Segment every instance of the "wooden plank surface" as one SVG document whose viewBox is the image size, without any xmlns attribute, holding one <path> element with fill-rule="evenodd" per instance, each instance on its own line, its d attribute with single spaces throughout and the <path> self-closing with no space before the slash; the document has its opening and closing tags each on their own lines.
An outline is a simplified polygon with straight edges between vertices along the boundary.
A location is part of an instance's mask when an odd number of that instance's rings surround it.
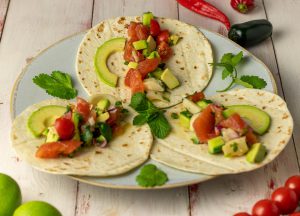
<svg viewBox="0 0 300 216">
<path fill-rule="evenodd" d="M 286 149 L 274 162 L 267 166 L 254 172 L 231 176 L 225 176 L 190 188 L 191 215 L 201 215 L 205 216 L 212 215 L 216 216 L 229 215 L 239 211 L 250 211 L 253 204 L 258 200 L 269 196 L 273 189 L 268 186 L 274 182 L 274 187 L 282 185 L 287 177 L 298 172 L 297 158 L 294 149 L 294 143 L 290 142 Z M 278 85 L 279 94 L 282 95 L 282 89 L 280 81 L 280 75 L 278 70 L 271 38 L 261 44 L 251 48 L 249 50 L 266 64 L 272 72 Z M 240 14 L 233 10 L 229 3 L 225 4 L 220 4 L 219 0 L 211 0 L 209 1 L 227 14 L 232 23 L 238 23 L 255 19 L 266 19 L 264 4 L 261 0 L 256 1 L 256 6 L 255 10 L 246 15 Z M 226 36 L 228 32 L 223 25 L 216 21 L 205 18 L 189 11 L 181 6 L 179 6 L 179 17 L 182 21 L 220 33 Z M 267 7 L 275 15 L 279 21 L 280 19 L 274 11 Z M 290 21 L 281 22 L 283 23 L 292 22 Z M 281 42 L 285 44 L 286 40 Z"/>
<path fill-rule="evenodd" d="M 77 0 L 49 0 L 11 0 L 0 46 L 0 66 L 2 75 L 0 81 L 0 101 L 4 103 L 0 107 L 0 114 L 1 118 L 0 125 L 0 135 L 1 139 L 0 146 L 1 149 L 0 154 L 1 158 L 0 171 L 9 174 L 18 181 L 22 189 L 23 201 L 36 200 L 44 200 L 53 204 L 66 216 L 74 215 L 75 213 L 77 182 L 63 176 L 50 175 L 35 170 L 15 156 L 15 153 L 10 146 L 10 131 L 11 123 L 9 106 L 10 94 L 13 84 L 25 63 L 40 49 L 45 48 L 54 42 L 73 33 L 83 30 L 89 27 L 91 22 L 92 0 L 85 1 Z"/>
<path fill-rule="evenodd" d="M 80 183 L 79 184 L 78 202 L 76 214 L 77 216 L 112 215 L 147 215 L 160 216 L 170 215 L 174 216 L 178 215 L 182 216 L 189 215 L 189 204 L 187 187 L 182 188 L 158 191 L 138 191 L 120 190 L 100 188 Z M 97 24 L 101 20 L 113 17 L 125 15 L 139 15 L 146 11 L 152 11 L 156 15 L 177 18 L 178 15 L 176 2 L 172 0 L 153 0 L 149 1 L 145 0 L 129 0 L 121 1 L 113 0 L 111 1 L 95 0 L 94 7 L 93 25 Z M 109 6 L 114 4 L 114 7 Z M 158 8 L 157 5 L 161 5 Z M 164 8 L 170 8 L 167 10 Z"/>
<path fill-rule="evenodd" d="M 5 22 L 7 12 L 9 4 L 9 0 L 1 0 L 0 3 L 0 40 L 1 38 L 2 32 Z"/>
</svg>

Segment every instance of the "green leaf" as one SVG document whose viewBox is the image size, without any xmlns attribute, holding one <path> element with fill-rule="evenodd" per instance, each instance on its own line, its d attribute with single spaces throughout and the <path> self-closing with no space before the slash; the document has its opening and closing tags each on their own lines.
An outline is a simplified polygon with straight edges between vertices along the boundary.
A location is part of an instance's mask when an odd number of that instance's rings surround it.
<svg viewBox="0 0 300 216">
<path fill-rule="evenodd" d="M 153 119 L 148 121 L 148 125 L 149 125 L 151 130 L 155 137 L 163 139 L 164 138 L 170 133 L 171 129 L 171 127 L 169 123 L 165 117 L 163 113 L 160 113 L 157 117 Z"/>
<path fill-rule="evenodd" d="M 112 139 L 112 128 L 106 123 L 101 123 L 99 128 L 101 135 L 103 135 L 108 142 Z"/>
<path fill-rule="evenodd" d="M 222 56 L 221 61 L 221 63 L 231 64 L 230 65 L 232 64 L 232 60 L 231 62 L 233 56 L 235 56 L 231 53 L 226 53 Z"/>
<path fill-rule="evenodd" d="M 136 178 L 136 182 L 141 186 L 145 187 L 149 187 L 160 186 L 164 184 L 168 181 L 168 177 L 167 177 L 166 173 L 156 167 L 156 166 L 152 164 L 148 164 L 141 168 L 139 175 Z"/>
<path fill-rule="evenodd" d="M 138 92 L 139 93 L 135 93 L 131 98 L 130 106 L 138 112 L 142 111 L 147 110 L 149 106 L 149 102 L 144 93 Z"/>
<path fill-rule="evenodd" d="M 241 76 L 240 79 L 241 80 L 244 82 L 245 82 L 253 86 L 253 88 L 257 89 L 261 89 L 265 88 L 267 84 L 265 80 L 257 76 L 253 76 L 245 75 L 243 76 Z"/>
<path fill-rule="evenodd" d="M 226 79 L 231 73 L 232 75 L 232 70 L 231 72 L 229 71 L 225 68 L 222 72 L 222 80 Z"/>
<path fill-rule="evenodd" d="M 133 125 L 142 125 L 146 123 L 147 123 L 149 115 L 145 114 L 140 114 L 136 116 L 135 116 L 133 120 Z"/>
<path fill-rule="evenodd" d="M 253 88 L 253 86 L 252 85 L 237 78 L 235 78 L 234 81 L 236 84 L 243 86 L 246 88 Z"/>
<path fill-rule="evenodd" d="M 45 90 L 50 95 L 64 99 L 72 99 L 76 97 L 78 92 L 77 91 L 73 86 L 72 83 L 71 78 L 68 74 L 60 72 L 61 71 L 53 71 L 51 75 L 45 74 L 38 74 L 40 75 L 34 77 L 33 80 L 34 83 Z"/>
<path fill-rule="evenodd" d="M 241 61 L 243 57 L 243 51 L 240 51 L 240 52 L 231 58 L 231 65 L 233 66 L 237 66 Z"/>
</svg>

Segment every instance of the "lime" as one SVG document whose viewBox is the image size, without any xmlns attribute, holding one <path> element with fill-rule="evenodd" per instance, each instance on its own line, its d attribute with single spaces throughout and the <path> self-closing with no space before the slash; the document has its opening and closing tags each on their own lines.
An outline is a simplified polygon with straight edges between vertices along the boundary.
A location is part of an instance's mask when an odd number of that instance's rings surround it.
<svg viewBox="0 0 300 216">
<path fill-rule="evenodd" d="M 0 173 L 0 215 L 3 216 L 11 216 L 16 208 L 21 204 L 21 192 L 19 187 L 16 181 L 9 176 L 5 174 Z"/>
<path fill-rule="evenodd" d="M 31 201 L 26 203 L 25 203 L 16 209 L 16 211 L 14 212 L 13 216 L 62 216 L 62 214 L 53 206 L 48 203 L 40 201 Z"/>
</svg>

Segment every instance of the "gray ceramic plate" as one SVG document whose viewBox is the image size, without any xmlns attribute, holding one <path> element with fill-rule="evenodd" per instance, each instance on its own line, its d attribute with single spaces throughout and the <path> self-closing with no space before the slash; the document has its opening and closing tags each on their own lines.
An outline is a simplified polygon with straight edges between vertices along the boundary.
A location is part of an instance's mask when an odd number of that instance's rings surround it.
<svg viewBox="0 0 300 216">
<path fill-rule="evenodd" d="M 80 84 L 76 79 L 75 64 L 76 52 L 85 32 L 82 32 L 64 39 L 56 43 L 38 54 L 24 69 L 17 80 L 13 89 L 11 99 L 11 115 L 13 119 L 24 110 L 27 106 L 52 97 L 48 95 L 44 91 L 32 83 L 32 78 L 40 73 L 50 73 L 54 70 L 60 70 L 69 73 L 74 79 L 75 86 L 79 91 L 79 95 L 83 97 L 88 96 Z M 214 53 L 214 59 L 219 60 L 223 54 L 227 52 L 237 53 L 242 50 L 247 58 L 247 62 L 240 67 L 239 70 L 248 74 L 254 75 L 258 75 L 266 80 L 267 84 L 266 90 L 277 93 L 277 89 L 272 75 L 267 67 L 259 60 L 242 48 L 226 38 L 218 34 L 202 29 L 201 30 L 211 42 Z M 202 182 L 213 178 L 212 176 L 190 173 L 174 169 L 158 163 L 150 159 L 147 163 L 152 163 L 156 165 L 167 173 L 169 180 L 164 186 L 157 188 L 166 188 L 177 187 Z M 139 171 L 138 169 L 121 176 L 104 178 L 90 177 L 71 177 L 89 184 L 100 186 L 113 188 L 136 189 L 142 189 L 135 183 L 135 178 Z M 228 83 L 221 81 L 221 71 L 217 69 L 210 83 L 205 91 L 206 95 L 210 95 L 215 94 L 217 90 L 223 89 Z"/>
</svg>

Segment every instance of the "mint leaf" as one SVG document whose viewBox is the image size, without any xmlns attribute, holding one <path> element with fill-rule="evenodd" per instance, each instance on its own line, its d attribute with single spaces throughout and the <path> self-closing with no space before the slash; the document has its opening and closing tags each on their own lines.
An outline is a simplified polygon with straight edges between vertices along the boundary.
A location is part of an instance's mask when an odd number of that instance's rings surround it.
<svg viewBox="0 0 300 216">
<path fill-rule="evenodd" d="M 236 82 L 235 83 L 239 85 L 244 86 L 246 88 L 253 88 L 253 86 L 252 85 L 237 78 L 233 80 Z"/>
<path fill-rule="evenodd" d="M 267 84 L 265 80 L 257 76 L 255 76 L 243 75 L 245 76 L 241 76 L 240 79 L 241 80 L 244 82 L 249 84 L 253 86 L 253 88 L 257 89 L 261 89 L 265 88 Z"/>
<path fill-rule="evenodd" d="M 231 72 L 229 71 L 225 68 L 222 72 L 222 80 L 226 79 L 231 73 L 232 75 L 232 70 Z"/>
<path fill-rule="evenodd" d="M 72 99 L 76 97 L 78 92 L 74 87 L 73 89 L 72 81 L 70 75 L 67 74 L 59 71 L 53 71 L 51 75 L 45 74 L 38 74 L 40 75 L 34 77 L 33 80 L 34 83 L 45 90 L 50 95 L 64 99 Z"/>
<path fill-rule="evenodd" d="M 239 53 L 231 58 L 231 65 L 233 66 L 237 66 L 241 61 L 243 57 L 243 53 L 241 50 Z"/>
<path fill-rule="evenodd" d="M 147 99 L 145 94 L 140 92 L 137 93 L 136 93 L 131 97 L 131 101 L 129 105 L 138 112 L 142 111 L 147 110 L 150 104 L 148 103 L 148 99 Z"/>
<path fill-rule="evenodd" d="M 234 55 L 231 53 L 226 53 L 222 56 L 221 60 L 221 64 L 222 63 L 230 64 L 231 66 L 232 62 L 231 60 Z"/>
<path fill-rule="evenodd" d="M 171 131 L 171 127 L 169 123 L 163 114 L 164 113 L 160 113 L 157 117 L 148 121 L 148 125 L 149 125 L 152 132 L 157 138 L 161 138 L 162 139 L 166 137 L 170 132 Z"/>
<path fill-rule="evenodd" d="M 145 187 L 149 187 L 160 186 L 164 184 L 168 181 L 168 177 L 167 177 L 166 173 L 156 167 L 156 166 L 152 164 L 148 164 L 143 167 L 142 168 L 139 174 L 136 178 L 136 182 L 141 186 Z"/>
<path fill-rule="evenodd" d="M 150 115 L 144 114 L 140 114 L 136 116 L 135 116 L 133 120 L 133 125 L 142 125 L 146 123 L 147 123 L 149 116 Z"/>
</svg>

